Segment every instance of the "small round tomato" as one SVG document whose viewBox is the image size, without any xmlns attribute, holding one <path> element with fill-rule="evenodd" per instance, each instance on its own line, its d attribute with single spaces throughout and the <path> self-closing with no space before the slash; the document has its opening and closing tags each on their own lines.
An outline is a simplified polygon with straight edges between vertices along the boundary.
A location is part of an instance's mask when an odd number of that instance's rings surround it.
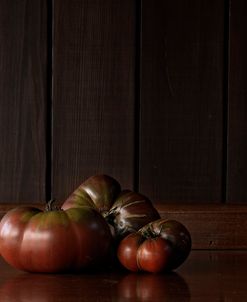
<svg viewBox="0 0 247 302">
<path fill-rule="evenodd" d="M 139 233 L 133 233 L 125 237 L 120 243 L 118 249 L 118 257 L 122 265 L 129 270 L 135 272 L 140 271 L 138 270 L 156 273 L 162 271 L 166 268 L 171 252 L 171 248 L 169 242 L 165 239 L 158 237 L 150 238 L 146 238 Z"/>
<path fill-rule="evenodd" d="M 185 226 L 174 220 L 168 220 L 160 219 L 150 223 L 142 228 L 137 232 L 126 236 L 120 243 L 118 247 L 118 259 L 123 266 L 133 272 L 144 271 L 155 273 L 163 271 L 173 270 L 183 263 L 189 254 L 191 247 L 191 238 L 189 233 Z"/>
<path fill-rule="evenodd" d="M 159 237 L 154 237 L 156 238 L 150 238 L 144 241 L 140 248 L 138 249 L 137 253 L 138 265 L 140 269 L 145 271 L 152 272 L 156 273 L 157 272 L 163 271 L 167 266 L 171 252 L 171 247 L 169 241 L 166 240 Z"/>
</svg>

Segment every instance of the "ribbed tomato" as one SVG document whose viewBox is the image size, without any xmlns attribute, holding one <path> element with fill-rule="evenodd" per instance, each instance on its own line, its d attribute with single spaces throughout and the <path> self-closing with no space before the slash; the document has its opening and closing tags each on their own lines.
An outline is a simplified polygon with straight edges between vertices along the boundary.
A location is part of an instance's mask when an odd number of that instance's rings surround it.
<svg viewBox="0 0 247 302">
<path fill-rule="evenodd" d="M 89 207 L 73 208 L 66 210 L 52 209 L 50 205 L 45 211 L 31 207 L 19 207 L 11 210 L 5 214 L 0 223 L 0 252 L 3 258 L 11 265 L 18 269 L 34 272 L 47 272 L 51 273 L 63 271 L 76 271 L 104 263 L 104 260 L 108 255 L 112 239 L 111 233 L 106 222 L 100 214 L 94 209 Z"/>
<path fill-rule="evenodd" d="M 95 209 L 101 213 L 109 224 L 113 227 L 115 236 L 117 238 L 122 238 L 128 234 L 136 231 L 148 223 L 161 217 L 148 198 L 141 194 L 128 190 L 121 190 L 120 184 L 112 177 L 105 175 L 96 175 L 91 177 L 81 184 L 67 199 L 62 206 L 63 209 L 67 209 L 73 207 L 89 206 Z"/>
<path fill-rule="evenodd" d="M 182 264 L 189 255 L 191 248 L 191 237 L 189 231 L 180 223 L 178 221 L 172 220 L 159 219 L 146 225 L 137 232 L 128 235 L 119 244 L 117 253 L 119 260 L 124 267 L 133 272 L 142 271 L 157 273 L 157 272 L 173 270 Z"/>
</svg>

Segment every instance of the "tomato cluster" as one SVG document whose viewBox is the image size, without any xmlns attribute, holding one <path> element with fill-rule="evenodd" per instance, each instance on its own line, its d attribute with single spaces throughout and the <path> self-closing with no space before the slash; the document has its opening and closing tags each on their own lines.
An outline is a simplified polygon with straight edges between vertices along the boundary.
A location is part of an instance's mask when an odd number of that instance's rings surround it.
<svg viewBox="0 0 247 302">
<path fill-rule="evenodd" d="M 99 266 L 108 261 L 112 250 L 112 246 L 117 247 L 117 251 L 113 253 L 118 256 L 120 263 L 128 269 L 134 271 L 142 270 L 150 272 L 158 272 L 177 268 L 187 257 L 191 248 L 191 239 L 188 230 L 180 223 L 176 221 L 166 221 L 162 219 L 150 200 L 142 194 L 127 190 L 122 190 L 120 184 L 110 176 L 104 175 L 95 175 L 83 182 L 65 201 L 60 208 L 54 207 L 50 201 L 44 210 L 32 207 L 18 207 L 7 212 L 0 222 L 0 253 L 7 262 L 18 269 L 34 272 L 48 272 L 75 271 Z"/>
<path fill-rule="evenodd" d="M 156 273 L 163 271 L 167 271 L 175 269 L 183 263 L 189 254 L 191 249 L 191 238 L 190 234 L 184 225 L 174 220 L 159 219 L 148 224 L 140 229 L 138 232 L 130 234 L 121 241 L 118 248 L 118 257 L 121 263 L 128 269 L 133 272 L 140 271 L 144 271 Z"/>
<path fill-rule="evenodd" d="M 112 177 L 105 175 L 96 175 L 91 177 L 81 184 L 68 198 L 61 207 L 65 210 L 72 207 L 78 208 L 88 206 L 95 209 L 104 216 L 105 219 L 112 227 L 114 237 L 119 240 L 128 234 L 138 230 L 139 228 L 156 219 L 160 218 L 159 214 L 147 197 L 139 193 L 128 190 L 121 190 L 120 184 Z"/>
</svg>

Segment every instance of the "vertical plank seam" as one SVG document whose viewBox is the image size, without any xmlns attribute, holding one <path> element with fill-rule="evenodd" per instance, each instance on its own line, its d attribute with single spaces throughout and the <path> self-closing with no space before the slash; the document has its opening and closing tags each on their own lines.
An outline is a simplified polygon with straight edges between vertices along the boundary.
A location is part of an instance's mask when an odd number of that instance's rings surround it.
<svg viewBox="0 0 247 302">
<path fill-rule="evenodd" d="M 53 1 L 47 0 L 47 97 L 46 120 L 46 179 L 45 184 L 46 188 L 45 189 L 46 201 L 52 200 L 52 131 L 53 117 L 52 111 L 53 89 L 53 32 L 54 28 L 53 24 L 54 20 L 53 15 Z"/>
<path fill-rule="evenodd" d="M 228 157 L 229 142 L 228 138 L 229 132 L 229 65 L 230 43 L 230 0 L 225 0 L 224 17 L 224 56 L 223 61 L 224 59 L 223 72 L 223 87 L 224 91 L 223 92 L 223 143 L 222 176 L 222 202 L 225 203 L 228 201 Z"/>
<path fill-rule="evenodd" d="M 139 191 L 140 173 L 140 137 L 141 103 L 141 58 L 142 46 L 141 48 L 142 42 L 142 0 L 136 0 L 135 5 L 135 19 L 136 17 L 135 24 L 136 24 L 135 29 L 135 88 L 134 123 L 134 178 L 134 182 L 133 186 L 135 191 L 137 192 Z"/>
</svg>

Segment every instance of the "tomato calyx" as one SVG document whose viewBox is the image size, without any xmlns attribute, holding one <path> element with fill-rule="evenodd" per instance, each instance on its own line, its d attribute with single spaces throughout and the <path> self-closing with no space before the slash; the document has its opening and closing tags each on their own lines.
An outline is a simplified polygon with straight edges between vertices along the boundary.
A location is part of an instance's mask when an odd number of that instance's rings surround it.
<svg viewBox="0 0 247 302">
<path fill-rule="evenodd" d="M 108 211 L 105 211 L 101 213 L 103 216 L 107 221 L 109 223 L 113 225 L 114 223 L 114 221 L 116 213 L 115 214 L 116 210 L 117 209 L 113 208 Z"/>
<path fill-rule="evenodd" d="M 138 232 L 142 235 L 141 236 L 147 239 L 154 239 L 160 236 L 158 235 L 160 234 L 156 234 L 156 233 L 152 231 L 150 227 L 144 226 L 146 227 L 141 228 Z"/>
<path fill-rule="evenodd" d="M 45 208 L 45 212 L 56 211 L 62 211 L 62 209 L 56 205 L 55 204 L 56 200 L 54 199 L 49 200 L 46 204 Z"/>
<path fill-rule="evenodd" d="M 110 211 L 105 211 L 101 213 L 103 217 L 104 217 L 108 224 L 111 225 L 115 230 L 115 223 L 114 223 L 116 212 L 115 214 L 115 209 L 111 209 Z"/>
</svg>

